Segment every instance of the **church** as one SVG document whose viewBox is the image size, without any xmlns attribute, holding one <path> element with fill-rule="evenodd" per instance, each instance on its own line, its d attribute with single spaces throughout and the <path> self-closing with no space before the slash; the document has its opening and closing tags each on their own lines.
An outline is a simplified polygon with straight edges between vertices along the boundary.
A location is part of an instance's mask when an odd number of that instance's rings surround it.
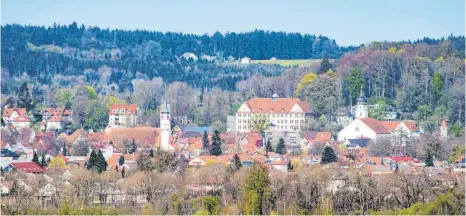
<svg viewBox="0 0 466 216">
<path fill-rule="evenodd" d="M 395 136 L 402 134 L 407 137 L 416 136 L 420 136 L 420 131 L 416 125 L 413 121 L 382 121 L 368 117 L 368 113 L 369 111 L 366 96 L 365 98 L 362 94 L 357 100 L 355 112 L 355 120 L 353 121 L 338 133 L 338 141 L 343 142 L 350 139 L 368 138 L 375 142 L 379 139 L 383 138 L 387 138 L 391 140 Z"/>
</svg>

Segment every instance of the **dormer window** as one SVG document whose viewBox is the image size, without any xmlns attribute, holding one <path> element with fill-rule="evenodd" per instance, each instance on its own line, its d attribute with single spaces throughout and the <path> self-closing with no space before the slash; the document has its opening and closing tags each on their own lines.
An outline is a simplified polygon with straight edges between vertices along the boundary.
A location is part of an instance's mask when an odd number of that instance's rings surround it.
<svg viewBox="0 0 466 216">
<path fill-rule="evenodd" d="M 279 111 L 284 112 L 284 108 L 283 108 Z"/>
<path fill-rule="evenodd" d="M 259 112 L 262 112 L 262 108 L 259 108 Z"/>
</svg>

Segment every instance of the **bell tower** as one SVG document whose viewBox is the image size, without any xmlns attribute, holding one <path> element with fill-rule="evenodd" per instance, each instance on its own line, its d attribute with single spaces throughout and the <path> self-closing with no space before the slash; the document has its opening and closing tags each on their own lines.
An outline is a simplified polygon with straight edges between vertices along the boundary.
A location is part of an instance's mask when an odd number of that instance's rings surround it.
<svg viewBox="0 0 466 216">
<path fill-rule="evenodd" d="M 160 112 L 160 118 L 161 138 L 161 148 L 165 150 L 170 150 L 169 140 L 171 128 L 171 116 L 170 107 L 168 103 L 167 104 L 167 100 L 166 91 L 165 94 L 164 102 L 161 107 Z"/>
<path fill-rule="evenodd" d="M 368 109 L 367 100 L 365 96 L 363 95 L 363 91 L 361 88 L 361 92 L 360 96 L 357 100 L 355 112 L 355 115 L 353 115 L 357 118 L 368 118 Z"/>
</svg>

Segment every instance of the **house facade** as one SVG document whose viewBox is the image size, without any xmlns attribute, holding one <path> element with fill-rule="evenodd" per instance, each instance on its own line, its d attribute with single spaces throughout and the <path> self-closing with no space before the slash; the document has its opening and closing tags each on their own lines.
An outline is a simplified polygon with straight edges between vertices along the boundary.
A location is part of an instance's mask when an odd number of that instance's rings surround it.
<svg viewBox="0 0 466 216">
<path fill-rule="evenodd" d="M 135 104 L 115 104 L 110 107 L 109 112 L 109 120 L 108 127 L 135 127 L 137 124 L 137 118 L 139 114 L 140 110 L 139 107 Z"/>
<path fill-rule="evenodd" d="M 310 113 L 310 109 L 307 104 L 296 98 L 279 98 L 277 94 L 273 94 L 272 98 L 253 98 L 242 104 L 236 113 L 236 132 L 247 133 L 254 131 L 254 129 L 251 125 L 255 119 L 268 122 L 270 125 L 269 130 L 276 131 L 291 131 L 295 132 L 300 131 L 304 128 L 306 114 Z"/>
<path fill-rule="evenodd" d="M 71 122 L 73 121 L 72 117 L 73 111 L 68 109 L 62 108 L 46 108 L 42 110 L 41 111 L 43 121 L 41 124 L 41 129 L 42 129 L 46 131 L 58 131 L 62 130 L 65 126 L 66 122 Z"/>
<path fill-rule="evenodd" d="M 32 122 L 27 113 L 27 112 L 25 108 L 6 108 L 3 113 L 2 117 L 5 124 L 10 124 L 14 126 L 16 128 L 28 128 L 31 126 Z"/>
</svg>

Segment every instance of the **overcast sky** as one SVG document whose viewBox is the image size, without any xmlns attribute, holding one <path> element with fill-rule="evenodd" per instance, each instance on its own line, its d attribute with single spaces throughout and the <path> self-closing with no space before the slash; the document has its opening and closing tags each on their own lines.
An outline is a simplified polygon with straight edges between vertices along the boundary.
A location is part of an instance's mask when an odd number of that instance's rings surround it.
<svg viewBox="0 0 466 216">
<path fill-rule="evenodd" d="M 216 31 L 225 32 L 243 32 L 257 29 L 307 33 L 327 36 L 336 40 L 339 45 L 356 45 L 373 41 L 387 40 L 391 41 L 417 39 L 425 36 L 437 38 L 450 35 L 464 35 L 465 27 L 465 0 L 391 0 L 387 1 L 381 0 L 305 0 L 269 1 L 247 0 L 224 1 L 218 0 L 177 1 L 135 0 L 6 0 L 1 0 L 1 24 L 8 24 L 14 23 L 50 26 L 55 22 L 61 24 L 69 24 L 75 21 L 80 25 L 127 29 L 142 29 L 202 34 L 207 33 L 211 34 Z"/>
</svg>

